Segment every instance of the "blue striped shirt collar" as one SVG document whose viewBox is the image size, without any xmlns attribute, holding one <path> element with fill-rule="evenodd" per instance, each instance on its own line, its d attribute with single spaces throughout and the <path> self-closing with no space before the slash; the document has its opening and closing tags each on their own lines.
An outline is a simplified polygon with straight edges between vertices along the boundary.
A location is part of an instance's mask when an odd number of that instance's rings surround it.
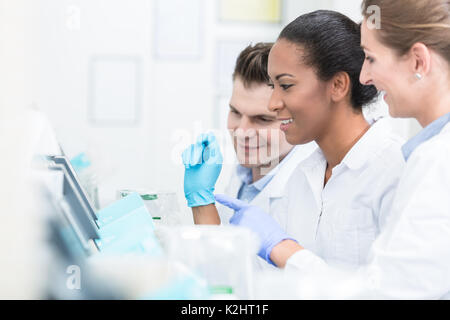
<svg viewBox="0 0 450 320">
<path fill-rule="evenodd" d="M 262 191 L 266 185 L 270 182 L 274 175 L 270 172 L 269 174 L 265 175 L 260 179 L 252 184 L 252 170 L 249 168 L 244 167 L 238 164 L 237 169 L 237 174 L 244 184 L 254 186 L 258 191 Z"/>
<path fill-rule="evenodd" d="M 402 150 L 404 158 L 407 161 L 413 152 L 419 145 L 428 140 L 439 134 L 446 125 L 446 124 L 450 122 L 450 113 L 448 113 L 434 121 L 422 130 L 415 136 L 402 146 Z"/>
</svg>

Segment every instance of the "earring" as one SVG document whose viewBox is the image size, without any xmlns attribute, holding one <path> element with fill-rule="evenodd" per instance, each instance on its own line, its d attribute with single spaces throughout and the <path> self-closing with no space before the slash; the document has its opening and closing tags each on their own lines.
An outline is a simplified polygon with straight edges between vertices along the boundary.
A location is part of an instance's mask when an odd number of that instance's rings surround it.
<svg viewBox="0 0 450 320">
<path fill-rule="evenodd" d="M 420 80 L 424 77 L 419 73 L 416 73 L 415 76 L 418 80 Z"/>
</svg>

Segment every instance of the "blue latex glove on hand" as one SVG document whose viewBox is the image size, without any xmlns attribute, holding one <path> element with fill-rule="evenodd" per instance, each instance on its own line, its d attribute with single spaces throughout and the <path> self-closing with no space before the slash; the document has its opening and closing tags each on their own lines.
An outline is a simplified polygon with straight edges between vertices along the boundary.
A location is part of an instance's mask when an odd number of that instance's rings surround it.
<svg viewBox="0 0 450 320">
<path fill-rule="evenodd" d="M 214 193 L 215 184 L 220 174 L 222 166 L 223 159 L 218 142 L 212 133 L 199 135 L 197 142 L 189 147 L 183 152 L 182 157 L 183 163 L 185 167 L 184 184 L 184 191 L 189 207 L 193 207 L 204 206 L 215 202 Z"/>
<path fill-rule="evenodd" d="M 270 255 L 273 248 L 283 240 L 292 240 L 297 242 L 296 240 L 288 236 L 285 231 L 281 228 L 276 220 L 257 206 L 252 206 L 245 202 L 225 195 L 216 195 L 215 198 L 218 202 L 236 211 L 230 220 L 230 224 L 238 226 L 246 227 L 256 233 L 260 239 L 260 248 L 258 255 L 269 263 L 275 265 L 270 259 Z"/>
</svg>

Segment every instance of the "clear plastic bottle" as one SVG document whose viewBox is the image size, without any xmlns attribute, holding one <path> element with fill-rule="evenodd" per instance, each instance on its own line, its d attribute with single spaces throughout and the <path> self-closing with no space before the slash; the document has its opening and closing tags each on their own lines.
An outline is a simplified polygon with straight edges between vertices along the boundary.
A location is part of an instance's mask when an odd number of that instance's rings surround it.
<svg viewBox="0 0 450 320">
<path fill-rule="evenodd" d="M 138 189 L 122 189 L 117 191 L 117 199 L 125 197 L 131 193 L 135 192 L 139 193 L 153 219 L 153 221 L 156 227 L 163 225 L 179 225 L 182 223 L 181 216 L 182 214 L 180 210 L 178 205 L 177 194 L 174 192 L 157 192 L 148 190 Z"/>
</svg>

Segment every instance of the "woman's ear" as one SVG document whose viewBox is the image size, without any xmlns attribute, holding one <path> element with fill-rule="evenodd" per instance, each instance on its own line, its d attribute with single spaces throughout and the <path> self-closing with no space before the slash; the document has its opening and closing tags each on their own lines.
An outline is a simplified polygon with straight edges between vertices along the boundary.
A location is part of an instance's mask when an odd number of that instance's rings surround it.
<svg viewBox="0 0 450 320">
<path fill-rule="evenodd" d="M 331 83 L 331 98 L 333 102 L 339 102 L 346 98 L 349 94 L 351 90 L 351 81 L 349 76 L 348 73 L 344 72 L 339 72 L 332 78 Z"/>
<path fill-rule="evenodd" d="M 410 50 L 409 57 L 411 60 L 411 71 L 413 75 L 420 74 L 421 76 L 425 76 L 429 73 L 431 65 L 431 55 L 429 50 L 427 46 L 422 43 L 415 43 Z"/>
</svg>

